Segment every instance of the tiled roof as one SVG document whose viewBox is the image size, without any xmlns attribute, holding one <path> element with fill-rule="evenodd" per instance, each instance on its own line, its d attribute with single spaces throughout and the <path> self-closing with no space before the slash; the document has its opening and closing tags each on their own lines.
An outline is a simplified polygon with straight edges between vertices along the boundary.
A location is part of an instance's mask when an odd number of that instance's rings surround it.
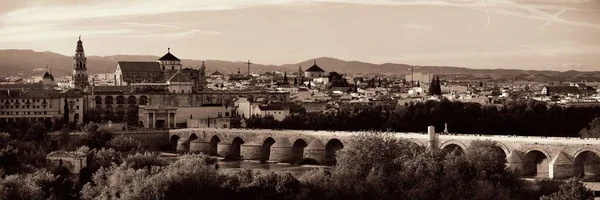
<svg viewBox="0 0 600 200">
<path fill-rule="evenodd" d="M 506 160 L 507 163 L 518 163 L 522 162 L 522 160 L 520 156 L 516 151 L 511 151 L 507 157 Z"/>
<path fill-rule="evenodd" d="M 5 98 L 30 98 L 34 99 L 49 98 L 56 98 L 61 96 L 61 94 L 56 90 L 31 89 L 27 89 L 29 90 L 0 90 L 0 97 Z"/>
<path fill-rule="evenodd" d="M 182 73 L 178 71 L 178 72 L 173 75 L 169 80 L 169 82 L 190 82 L 190 77 L 186 74 Z"/>
<path fill-rule="evenodd" d="M 212 73 L 211 76 L 223 76 L 223 74 L 218 71 L 216 71 Z"/>
<path fill-rule="evenodd" d="M 45 72 L 45 74 L 43 76 L 44 79 L 48 78 L 52 78 L 52 74 L 51 76 L 48 72 Z"/>
<path fill-rule="evenodd" d="M 578 88 L 574 86 L 547 86 L 547 89 L 548 93 L 576 93 L 580 92 L 579 88 Z"/>
<path fill-rule="evenodd" d="M 555 165 L 569 165 L 574 164 L 570 161 L 572 160 L 563 152 L 561 152 L 553 159 L 552 163 Z"/>
<path fill-rule="evenodd" d="M 316 60 L 313 65 L 305 71 L 308 72 L 326 72 L 316 64 Z"/>
<path fill-rule="evenodd" d="M 0 89 L 39 89 L 43 88 L 43 85 L 40 83 L 28 83 L 26 84 L 0 84 Z"/>
<path fill-rule="evenodd" d="M 284 106 L 279 104 L 270 104 L 268 105 L 261 105 L 260 104 L 259 109 L 263 111 L 270 110 L 285 110 Z"/>
<path fill-rule="evenodd" d="M 129 86 L 94 86 L 94 91 L 97 92 L 128 92 L 131 90 Z"/>
<path fill-rule="evenodd" d="M 123 73 L 132 72 L 162 72 L 162 70 L 158 62 L 139 62 L 123 61 L 119 61 L 118 64 L 120 68 Z"/>
<path fill-rule="evenodd" d="M 179 59 L 173 55 L 169 52 L 168 53 L 164 55 L 164 56 L 159 59 L 161 61 L 180 61 L 180 59 Z"/>
</svg>

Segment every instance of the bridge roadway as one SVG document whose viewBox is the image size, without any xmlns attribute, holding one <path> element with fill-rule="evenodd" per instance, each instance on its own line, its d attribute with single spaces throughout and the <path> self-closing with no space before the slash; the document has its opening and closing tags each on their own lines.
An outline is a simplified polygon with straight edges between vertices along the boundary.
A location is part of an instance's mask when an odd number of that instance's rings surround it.
<svg viewBox="0 0 600 200">
<path fill-rule="evenodd" d="M 247 160 L 261 160 L 277 162 L 294 162 L 303 159 L 311 159 L 319 163 L 328 163 L 335 162 L 335 152 L 347 146 L 352 147 L 351 137 L 361 132 L 285 130 L 238 129 L 192 128 L 186 129 L 174 129 L 169 131 L 170 143 L 175 146 L 178 152 L 201 152 L 212 155 L 241 158 Z M 548 174 L 548 178 L 564 178 L 579 175 L 591 175 L 600 174 L 600 140 L 562 137 L 537 137 L 485 135 L 447 134 L 436 133 L 434 127 L 430 126 L 427 133 L 393 133 L 394 137 L 406 139 L 426 148 L 448 152 L 453 150 L 462 151 L 468 149 L 472 141 L 479 140 L 489 140 L 496 141 L 500 150 L 506 155 L 507 167 L 518 171 L 523 175 Z"/>
</svg>

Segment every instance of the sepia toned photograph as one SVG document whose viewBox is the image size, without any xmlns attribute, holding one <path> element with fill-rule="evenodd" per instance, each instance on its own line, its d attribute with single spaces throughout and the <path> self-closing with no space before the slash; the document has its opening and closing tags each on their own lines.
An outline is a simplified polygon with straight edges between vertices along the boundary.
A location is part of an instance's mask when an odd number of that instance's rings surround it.
<svg viewBox="0 0 600 200">
<path fill-rule="evenodd" d="M 202 199 L 311 200 L 600 200 L 600 0 L 0 0 L 0 200 L 198 200 Z"/>
</svg>

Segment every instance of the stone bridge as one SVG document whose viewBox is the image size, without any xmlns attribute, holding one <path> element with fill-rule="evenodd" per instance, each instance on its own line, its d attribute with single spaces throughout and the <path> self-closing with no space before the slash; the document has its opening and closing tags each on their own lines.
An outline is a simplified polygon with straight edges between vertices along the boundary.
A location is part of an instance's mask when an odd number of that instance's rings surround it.
<svg viewBox="0 0 600 200">
<path fill-rule="evenodd" d="M 247 160 L 260 160 L 276 162 L 296 162 L 303 159 L 311 159 L 319 163 L 335 163 L 335 152 L 347 146 L 351 147 L 351 136 L 357 135 L 361 132 L 325 131 L 277 130 L 236 129 L 189 128 L 187 129 L 177 129 L 169 131 L 170 142 L 178 152 L 201 152 L 211 155 L 239 158 Z M 507 167 L 518 171 L 523 175 L 545 176 L 551 178 L 563 178 L 582 175 L 593 175 L 600 174 L 600 140 L 575 138 L 480 135 L 440 134 L 435 132 L 434 127 L 430 126 L 427 133 L 393 133 L 394 137 L 407 139 L 421 146 L 434 150 L 440 150 L 445 152 L 456 151 L 461 152 L 469 148 L 472 141 L 479 140 L 490 140 L 498 142 L 498 151 L 505 154 Z"/>
</svg>

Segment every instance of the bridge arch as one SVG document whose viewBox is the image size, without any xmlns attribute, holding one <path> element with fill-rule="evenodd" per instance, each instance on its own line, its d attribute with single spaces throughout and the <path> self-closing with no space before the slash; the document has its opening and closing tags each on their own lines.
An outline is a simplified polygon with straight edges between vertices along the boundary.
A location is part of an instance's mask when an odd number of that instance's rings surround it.
<svg viewBox="0 0 600 200">
<path fill-rule="evenodd" d="M 169 140 L 169 148 L 170 146 L 169 150 L 175 151 L 177 147 L 177 144 L 180 138 L 178 135 L 175 134 L 171 136 Z"/>
<path fill-rule="evenodd" d="M 231 145 L 230 149 L 229 156 L 233 158 L 240 158 L 241 156 L 241 145 L 245 143 L 241 137 L 235 137 L 232 142 Z"/>
<path fill-rule="evenodd" d="M 503 152 L 504 150 L 504 155 L 506 156 L 510 155 L 511 149 L 510 151 L 510 147 L 509 149 L 508 146 L 503 143 L 497 141 L 496 144 L 496 146 L 502 149 Z"/>
<path fill-rule="evenodd" d="M 550 161 L 552 160 L 551 154 L 546 150 L 542 148 L 538 147 L 534 147 L 529 149 L 525 151 L 522 163 L 523 165 L 522 169 L 523 171 L 523 175 L 527 175 L 531 176 L 548 178 L 549 176 Z"/>
<path fill-rule="evenodd" d="M 304 157 L 304 150 L 308 145 L 308 144 L 305 140 L 301 138 L 296 138 L 298 139 L 295 139 L 293 144 L 292 145 L 292 160 L 295 161 L 299 161 L 303 159 Z"/>
<path fill-rule="evenodd" d="M 409 138 L 411 139 L 406 140 L 416 144 L 417 145 L 422 147 L 427 148 L 427 145 L 422 141 L 418 139 L 414 138 Z"/>
<path fill-rule="evenodd" d="M 592 176 L 596 175 L 600 175 L 600 152 L 596 149 L 591 148 L 587 147 L 583 147 L 585 148 L 580 149 L 574 154 L 573 159 L 573 175 L 580 177 Z"/>
<path fill-rule="evenodd" d="M 197 137 L 196 133 L 191 133 L 188 138 L 189 143 L 190 142 L 198 139 L 198 135 Z"/>
<path fill-rule="evenodd" d="M 464 153 L 465 150 L 466 152 L 467 147 L 465 144 L 460 141 L 456 140 L 447 140 L 440 145 L 440 150 L 446 154 L 449 153 L 456 151 L 461 152 L 459 153 Z"/>
<path fill-rule="evenodd" d="M 271 150 L 271 146 L 276 142 L 272 137 L 268 137 L 262 140 L 264 141 L 261 142 L 262 146 L 261 151 L 261 160 L 269 160 Z"/>
<path fill-rule="evenodd" d="M 332 138 L 334 139 L 330 139 L 325 146 L 325 162 L 328 163 L 335 163 L 337 162 L 336 157 L 336 152 L 344 148 L 344 144 L 338 139 L 336 138 Z"/>
<path fill-rule="evenodd" d="M 217 146 L 219 142 L 221 142 L 220 138 L 216 135 L 214 135 L 210 138 L 209 145 L 210 145 L 208 154 L 212 156 L 216 156 L 217 154 Z"/>
</svg>

